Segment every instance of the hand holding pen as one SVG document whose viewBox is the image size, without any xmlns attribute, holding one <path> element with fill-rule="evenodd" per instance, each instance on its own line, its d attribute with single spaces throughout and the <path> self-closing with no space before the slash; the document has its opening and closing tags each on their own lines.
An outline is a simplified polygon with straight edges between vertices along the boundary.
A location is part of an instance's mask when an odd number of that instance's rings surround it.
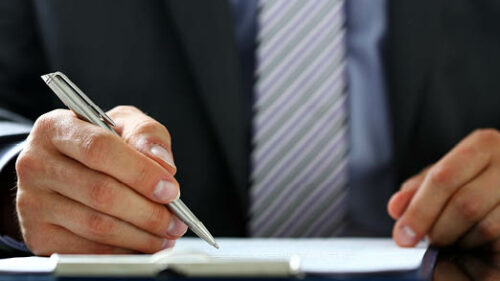
<svg viewBox="0 0 500 281">
<path fill-rule="evenodd" d="M 18 180 L 17 210 L 23 237 L 31 251 L 39 255 L 49 255 L 55 252 L 64 253 L 131 253 L 138 252 L 151 253 L 174 245 L 176 239 L 183 235 L 188 227 L 163 206 L 179 197 L 179 186 L 174 177 L 175 172 L 170 147 L 170 136 L 163 126 L 135 108 L 119 106 L 108 112 L 116 123 L 116 130 L 121 138 L 93 124 L 79 119 L 70 110 L 55 110 L 44 115 L 38 119 L 16 164 Z"/>
</svg>

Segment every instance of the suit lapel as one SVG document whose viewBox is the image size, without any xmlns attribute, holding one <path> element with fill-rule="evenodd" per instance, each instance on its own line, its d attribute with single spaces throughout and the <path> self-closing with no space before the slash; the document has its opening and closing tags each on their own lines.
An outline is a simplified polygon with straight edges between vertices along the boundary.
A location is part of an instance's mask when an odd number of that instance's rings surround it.
<svg viewBox="0 0 500 281">
<path fill-rule="evenodd" d="M 220 144 L 221 149 L 226 158 L 230 172 L 238 188 L 243 205 L 246 209 L 247 192 L 249 126 L 245 118 L 247 106 L 244 102 L 236 43 L 234 36 L 233 23 L 227 0 L 196 1 L 192 0 L 167 0 L 166 3 L 178 32 L 180 39 L 192 68 L 192 72 L 208 115 Z"/>
<path fill-rule="evenodd" d="M 407 171 L 422 168 L 412 167 L 408 160 L 412 144 L 416 140 L 417 126 L 417 119 L 422 100 L 428 87 L 437 37 L 437 7 L 432 0 L 421 1 L 407 0 L 390 0 L 389 5 L 389 29 L 387 67 L 389 91 L 389 100 L 393 123 L 393 130 L 396 161 L 396 166 L 403 174 L 399 173 L 399 182 L 408 176 Z"/>
</svg>

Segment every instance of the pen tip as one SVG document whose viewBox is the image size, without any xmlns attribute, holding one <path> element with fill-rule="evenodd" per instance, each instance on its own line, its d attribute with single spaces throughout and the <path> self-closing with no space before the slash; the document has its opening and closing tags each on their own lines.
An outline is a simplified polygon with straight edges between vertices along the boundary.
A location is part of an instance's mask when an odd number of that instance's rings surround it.
<svg viewBox="0 0 500 281">
<path fill-rule="evenodd" d="M 219 245 L 215 242 L 213 246 L 217 249 L 219 249 Z"/>
</svg>

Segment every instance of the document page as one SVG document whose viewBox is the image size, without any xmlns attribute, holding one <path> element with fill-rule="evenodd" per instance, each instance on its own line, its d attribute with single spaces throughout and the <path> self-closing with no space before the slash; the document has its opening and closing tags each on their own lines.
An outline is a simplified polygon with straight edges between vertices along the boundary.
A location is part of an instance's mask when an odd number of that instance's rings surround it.
<svg viewBox="0 0 500 281">
<path fill-rule="evenodd" d="M 215 249 L 199 238 L 189 238 L 185 237 L 178 240 L 174 250 L 185 251 L 201 251 L 216 259 L 283 259 L 296 255 L 300 256 L 300 270 L 305 273 L 362 273 L 415 270 L 420 267 L 427 245 L 423 242 L 415 248 L 400 248 L 390 239 L 329 238 L 325 239 L 251 239 L 217 238 L 220 249 Z"/>
<path fill-rule="evenodd" d="M 0 272 L 25 273 L 52 273 L 56 267 L 56 263 L 53 259 L 45 257 L 38 257 L 35 256 L 31 257 L 22 257 L 16 258 L 0 259 Z"/>
<path fill-rule="evenodd" d="M 415 248 L 398 248 L 391 239 L 363 239 L 341 238 L 315 239 L 252 239 L 218 238 L 219 251 L 198 238 L 180 238 L 173 250 L 169 250 L 152 255 L 75 255 L 63 256 L 17 258 L 0 260 L 0 272 L 35 273 L 49 273 L 53 272 L 76 276 L 87 274 L 114 275 L 151 276 L 174 261 L 187 263 L 186 268 L 190 263 L 199 265 L 200 259 L 204 262 L 204 272 L 212 272 L 217 265 L 219 269 L 225 269 L 220 266 L 226 263 L 233 267 L 264 262 L 265 265 L 282 264 L 284 260 L 294 261 L 294 272 L 322 274 L 355 273 L 366 273 L 415 270 L 420 267 L 427 248 L 427 244 L 421 243 Z M 264 269 L 260 267 L 253 274 L 257 274 Z"/>
</svg>

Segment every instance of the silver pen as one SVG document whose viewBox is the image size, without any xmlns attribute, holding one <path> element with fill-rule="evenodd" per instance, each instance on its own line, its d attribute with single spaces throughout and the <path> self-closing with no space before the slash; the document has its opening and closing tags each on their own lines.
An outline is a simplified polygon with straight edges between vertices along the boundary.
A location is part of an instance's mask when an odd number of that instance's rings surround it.
<svg viewBox="0 0 500 281">
<path fill-rule="evenodd" d="M 119 136 L 113 128 L 116 124 L 95 104 L 73 83 L 61 72 L 55 72 L 40 76 L 44 81 L 67 107 L 70 109 L 81 119 L 92 123 L 110 131 L 115 135 Z M 206 228 L 179 198 L 167 204 L 167 207 L 197 235 L 215 248 L 219 248 L 214 238 Z"/>
</svg>

